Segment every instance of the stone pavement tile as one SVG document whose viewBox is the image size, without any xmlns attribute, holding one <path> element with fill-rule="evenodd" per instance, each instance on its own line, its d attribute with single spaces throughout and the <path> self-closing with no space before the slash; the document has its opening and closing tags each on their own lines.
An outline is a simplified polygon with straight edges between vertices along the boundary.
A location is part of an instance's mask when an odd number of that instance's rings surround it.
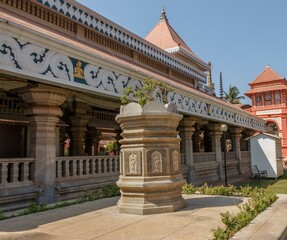
<svg viewBox="0 0 287 240">
<path fill-rule="evenodd" d="M 180 239 L 212 239 L 212 229 L 222 224 L 220 218 L 220 213 L 228 211 L 233 212 L 239 211 L 236 205 L 244 201 L 240 198 L 217 196 L 191 195 L 184 195 L 188 206 L 182 210 L 172 213 L 148 215 L 135 215 L 118 213 L 116 205 L 118 198 L 113 198 L 94 201 L 34 214 L 5 220 L 0 222 L 0 239 L 11 240 L 17 239 L 26 240 L 87 240 L 98 239 L 103 240 L 108 239 L 127 240 L 132 239 L 142 240 L 147 239 L 152 240 L 167 239 L 165 240 Z"/>
</svg>

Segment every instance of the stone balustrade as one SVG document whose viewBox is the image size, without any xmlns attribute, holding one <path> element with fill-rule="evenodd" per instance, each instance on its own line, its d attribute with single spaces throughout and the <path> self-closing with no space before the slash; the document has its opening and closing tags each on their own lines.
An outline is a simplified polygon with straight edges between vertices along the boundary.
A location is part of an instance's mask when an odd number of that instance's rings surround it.
<svg viewBox="0 0 287 240">
<path fill-rule="evenodd" d="M 111 155 L 107 156 L 88 156 L 66 157 L 56 157 L 56 176 L 57 182 L 74 179 L 82 179 L 94 177 L 112 176 L 119 175 L 119 155 Z"/>
<path fill-rule="evenodd" d="M 216 162 L 216 153 L 214 152 L 197 152 L 195 153 L 194 154 L 194 161 L 195 165 L 196 163 L 211 162 Z"/>
<path fill-rule="evenodd" d="M 251 158 L 250 151 L 241 151 L 241 158 L 244 159 L 250 159 Z"/>
<path fill-rule="evenodd" d="M 34 177 L 34 167 L 35 159 L 33 158 L 0 158 L 0 188 L 4 187 L 6 188 L 13 187 L 21 185 L 22 186 L 29 185 L 33 183 Z"/>
<path fill-rule="evenodd" d="M 232 159 L 233 160 L 237 159 L 236 158 L 236 152 L 234 151 L 230 152 L 226 152 L 226 157 L 227 161 Z M 224 161 L 224 152 L 222 152 L 222 161 Z"/>
</svg>

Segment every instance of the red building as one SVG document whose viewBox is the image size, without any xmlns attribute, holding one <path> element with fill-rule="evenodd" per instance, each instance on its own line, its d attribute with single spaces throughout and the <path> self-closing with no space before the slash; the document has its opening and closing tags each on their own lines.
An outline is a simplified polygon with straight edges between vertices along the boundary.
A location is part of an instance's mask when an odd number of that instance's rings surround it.
<svg viewBox="0 0 287 240">
<path fill-rule="evenodd" d="M 266 127 L 269 132 L 275 133 L 282 137 L 282 153 L 284 158 L 287 159 L 287 101 L 286 97 L 287 93 L 287 83 L 286 79 L 282 77 L 274 71 L 271 67 L 267 66 L 263 72 L 253 81 L 249 83 L 251 88 L 245 93 L 252 101 L 252 107 L 247 110 L 256 116 L 266 120 Z"/>
</svg>

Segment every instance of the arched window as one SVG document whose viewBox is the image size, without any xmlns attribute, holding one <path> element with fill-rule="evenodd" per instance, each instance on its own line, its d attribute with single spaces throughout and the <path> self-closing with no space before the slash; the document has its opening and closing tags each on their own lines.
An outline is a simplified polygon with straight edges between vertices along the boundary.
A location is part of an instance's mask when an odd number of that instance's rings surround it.
<svg viewBox="0 0 287 240">
<path fill-rule="evenodd" d="M 278 128 L 276 124 L 276 123 L 269 121 L 266 123 L 266 128 L 268 133 L 277 134 L 278 136 Z"/>
<path fill-rule="evenodd" d="M 274 92 L 274 100 L 275 104 L 280 104 L 281 103 L 281 99 L 280 90 L 279 92 L 278 90 Z"/>
</svg>

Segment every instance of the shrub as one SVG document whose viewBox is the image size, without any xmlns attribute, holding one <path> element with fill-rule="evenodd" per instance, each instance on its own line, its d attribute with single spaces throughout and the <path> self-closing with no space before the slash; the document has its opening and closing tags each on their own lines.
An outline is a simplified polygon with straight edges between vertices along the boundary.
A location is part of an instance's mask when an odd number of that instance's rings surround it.
<svg viewBox="0 0 287 240">
<path fill-rule="evenodd" d="M 42 204 L 38 205 L 35 203 L 33 203 L 29 205 L 28 208 L 23 211 L 18 213 L 17 215 L 19 216 L 35 213 L 48 210 L 51 209 L 46 205 L 48 204 Z"/>
<path fill-rule="evenodd" d="M 159 90 L 161 93 L 162 102 L 167 104 L 167 93 L 173 89 L 168 85 L 158 80 L 151 78 L 145 78 L 144 83 L 137 87 L 133 87 L 131 86 L 123 89 L 121 100 L 122 105 L 125 105 L 131 102 L 136 101 L 142 106 L 143 106 L 147 103 L 154 100 L 158 97 L 160 97 L 156 95 L 156 90 Z"/>
<path fill-rule="evenodd" d="M 184 184 L 182 188 L 182 192 L 185 194 L 194 194 L 197 190 L 197 188 L 191 184 Z"/>
<path fill-rule="evenodd" d="M 245 203 L 240 206 L 239 205 L 240 211 L 237 215 L 232 215 L 228 212 L 221 214 L 222 221 L 225 225 L 225 229 L 218 228 L 213 231 L 214 235 L 214 239 L 219 240 L 224 239 L 228 239 L 232 236 L 238 231 L 250 223 L 254 218 L 268 207 L 279 198 L 273 193 L 266 189 L 260 189 L 256 188 L 251 191 L 250 187 L 246 189 L 244 187 L 243 191 L 245 194 L 250 195 L 250 199 Z"/>
</svg>

